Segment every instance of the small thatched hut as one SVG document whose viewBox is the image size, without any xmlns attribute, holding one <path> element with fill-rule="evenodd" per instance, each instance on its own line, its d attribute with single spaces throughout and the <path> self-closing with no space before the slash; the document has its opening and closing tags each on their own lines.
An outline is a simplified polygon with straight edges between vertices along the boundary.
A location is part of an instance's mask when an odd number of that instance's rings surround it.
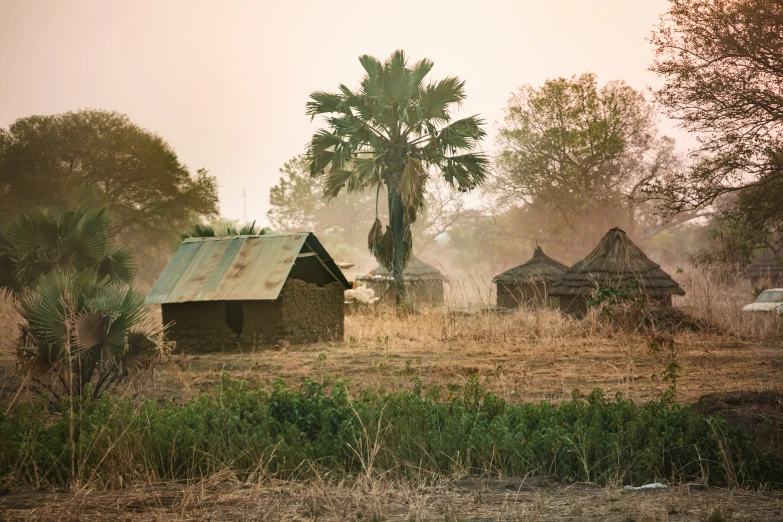
<svg viewBox="0 0 783 522">
<path fill-rule="evenodd" d="M 534 308 L 557 307 L 557 298 L 550 297 L 549 292 L 552 286 L 558 282 L 568 267 L 551 258 L 544 253 L 541 247 L 537 246 L 531 259 L 525 263 L 509 270 L 493 278 L 493 282 L 497 284 L 497 306 L 503 308 L 509 308 L 527 307 Z"/>
<path fill-rule="evenodd" d="M 757 290 L 764 290 L 770 288 L 783 286 L 783 255 L 777 255 L 771 250 L 766 250 L 755 259 L 753 263 L 749 266 L 747 274 L 753 288 Z"/>
<path fill-rule="evenodd" d="M 404 270 L 404 281 L 410 296 L 414 304 L 442 305 L 444 301 L 444 283 L 449 282 L 448 278 L 432 266 L 422 261 L 413 255 Z M 367 287 L 373 289 L 376 295 L 384 302 L 395 302 L 396 294 L 394 287 L 394 280 L 391 272 L 382 267 L 376 267 L 368 275 L 358 277 L 357 280 L 364 282 Z"/>
<path fill-rule="evenodd" d="M 561 311 L 578 316 L 583 316 L 587 310 L 587 302 L 597 289 L 606 287 L 627 288 L 630 281 L 639 281 L 641 285 L 639 291 L 665 305 L 671 305 L 672 295 L 684 295 L 685 293 L 677 283 L 628 238 L 625 232 L 618 228 L 612 228 L 601 240 L 595 249 L 565 272 L 560 281 L 550 291 L 551 296 L 559 297 Z"/>
</svg>

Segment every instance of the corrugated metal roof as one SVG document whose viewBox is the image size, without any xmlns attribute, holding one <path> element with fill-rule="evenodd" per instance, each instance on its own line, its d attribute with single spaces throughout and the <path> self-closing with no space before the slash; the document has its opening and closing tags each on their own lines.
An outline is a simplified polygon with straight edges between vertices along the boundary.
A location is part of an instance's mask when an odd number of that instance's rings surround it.
<svg viewBox="0 0 783 522">
<path fill-rule="evenodd" d="M 149 304 L 176 303 L 198 301 L 233 300 L 273 300 L 277 298 L 299 254 L 307 243 L 337 280 L 347 287 L 351 286 L 312 233 L 202 238 L 187 239 L 182 243 L 145 300 Z"/>
</svg>

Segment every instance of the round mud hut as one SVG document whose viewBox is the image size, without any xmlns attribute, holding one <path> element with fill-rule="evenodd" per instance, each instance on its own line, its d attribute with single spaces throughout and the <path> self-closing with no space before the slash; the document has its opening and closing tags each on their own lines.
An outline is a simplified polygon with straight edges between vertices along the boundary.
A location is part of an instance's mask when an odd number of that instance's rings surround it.
<svg viewBox="0 0 783 522">
<path fill-rule="evenodd" d="M 404 281 L 414 305 L 419 304 L 440 306 L 444 304 L 444 284 L 450 280 L 434 267 L 422 261 L 413 255 L 404 270 Z M 382 302 L 389 303 L 395 303 L 396 293 L 394 287 L 394 279 L 391 272 L 382 267 L 377 267 L 365 276 L 358 277 L 357 281 L 363 281 L 367 287 L 372 289 Z"/>
<path fill-rule="evenodd" d="M 564 312 L 581 318 L 587 311 L 587 302 L 599 288 L 612 287 L 641 292 L 664 305 L 670 306 L 672 302 L 672 295 L 685 295 L 684 291 L 659 265 L 648 258 L 641 249 L 630 240 L 624 231 L 618 228 L 613 228 L 607 232 L 593 251 L 566 271 L 560 280 L 550 291 L 549 295 L 559 298 L 559 307 Z M 640 283 L 638 289 L 628 285 L 632 280 Z"/>
<path fill-rule="evenodd" d="M 777 255 L 771 250 L 766 250 L 755 259 L 748 269 L 747 275 L 754 290 L 759 291 L 765 290 L 770 288 L 783 286 L 783 255 Z"/>
<path fill-rule="evenodd" d="M 558 299 L 549 295 L 551 289 L 561 278 L 568 268 L 564 265 L 546 255 L 540 246 L 537 246 L 531 259 L 525 263 L 500 274 L 492 279 L 497 286 L 497 307 L 510 309 L 522 307 L 533 308 L 556 308 Z"/>
</svg>

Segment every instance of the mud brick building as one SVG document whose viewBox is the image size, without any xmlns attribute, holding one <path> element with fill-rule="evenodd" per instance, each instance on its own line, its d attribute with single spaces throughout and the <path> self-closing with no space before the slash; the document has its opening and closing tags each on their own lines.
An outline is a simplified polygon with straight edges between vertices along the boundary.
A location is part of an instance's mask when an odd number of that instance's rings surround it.
<svg viewBox="0 0 783 522">
<path fill-rule="evenodd" d="M 344 339 L 344 291 L 351 286 L 333 260 L 312 233 L 196 238 L 184 240 L 151 291 L 146 303 L 162 305 L 163 324 L 171 324 L 168 336 L 177 343 L 177 351 L 219 351 L 237 348 L 247 349 L 283 341 L 295 344 Z"/>
</svg>

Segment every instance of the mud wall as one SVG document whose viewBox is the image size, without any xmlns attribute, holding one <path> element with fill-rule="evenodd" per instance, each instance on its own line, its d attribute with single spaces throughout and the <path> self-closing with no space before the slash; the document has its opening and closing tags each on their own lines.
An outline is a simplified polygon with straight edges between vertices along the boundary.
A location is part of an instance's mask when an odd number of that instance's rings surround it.
<svg viewBox="0 0 783 522">
<path fill-rule="evenodd" d="M 283 331 L 282 339 L 295 344 L 344 339 L 344 287 L 337 282 L 321 286 L 295 279 L 289 279 L 285 284 L 280 295 Z"/>
<path fill-rule="evenodd" d="M 176 341 L 176 350 L 191 352 L 222 351 L 236 348 L 240 341 L 239 337 L 226 322 L 226 309 L 224 300 L 213 302 L 198 302 L 163 304 L 162 309 L 163 325 L 172 323 L 167 336 L 170 340 Z"/>
<path fill-rule="evenodd" d="M 244 323 L 241 335 L 241 346 L 244 351 L 276 343 L 285 337 L 285 332 L 282 322 L 282 306 L 279 298 L 274 301 L 242 301 L 242 307 Z"/>
<path fill-rule="evenodd" d="M 274 301 L 220 301 L 162 304 L 163 324 L 172 323 L 167 337 L 177 343 L 176 351 L 197 352 L 217 352 L 235 349 L 250 350 L 271 345 L 283 340 L 296 344 L 334 340 L 342 340 L 344 336 L 344 288 L 338 283 L 321 286 L 290 278 L 285 284 L 278 299 Z"/>
</svg>

